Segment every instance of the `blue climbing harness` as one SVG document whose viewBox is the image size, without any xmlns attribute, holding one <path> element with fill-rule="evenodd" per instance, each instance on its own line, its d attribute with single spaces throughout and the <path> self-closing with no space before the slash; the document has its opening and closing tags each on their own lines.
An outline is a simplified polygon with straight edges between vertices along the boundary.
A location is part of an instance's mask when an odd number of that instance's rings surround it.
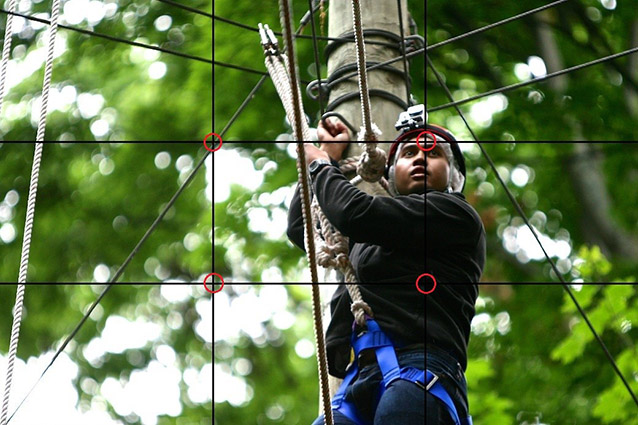
<svg viewBox="0 0 638 425">
<path fill-rule="evenodd" d="M 380 385 L 380 392 L 377 401 L 391 384 L 400 379 L 412 382 L 424 389 L 425 385 L 425 371 L 412 367 L 400 368 L 393 343 L 374 320 L 366 316 L 367 324 L 367 331 L 357 335 L 353 328 L 352 341 L 352 346 L 357 360 L 361 351 L 368 349 L 375 349 L 377 361 L 383 376 L 383 385 Z M 371 425 L 371 422 L 362 419 L 359 415 L 355 406 L 345 399 L 346 390 L 358 373 L 358 363 L 355 359 L 342 384 L 333 399 L 332 404 L 333 411 L 338 411 L 347 417 L 357 425 Z"/>
<path fill-rule="evenodd" d="M 432 395 L 444 403 L 450 416 L 454 421 L 455 425 L 472 425 L 472 420 L 471 415 L 463 419 L 460 418 L 454 403 L 448 393 L 439 380 L 439 377 L 427 369 L 427 383 L 426 390 Z"/>
</svg>

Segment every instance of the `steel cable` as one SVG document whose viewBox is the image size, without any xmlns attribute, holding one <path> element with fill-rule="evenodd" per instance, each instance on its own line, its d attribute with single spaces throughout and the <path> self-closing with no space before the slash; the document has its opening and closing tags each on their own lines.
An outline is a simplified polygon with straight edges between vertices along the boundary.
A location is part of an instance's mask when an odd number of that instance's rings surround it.
<svg viewBox="0 0 638 425">
<path fill-rule="evenodd" d="M 478 139 L 458 106 L 454 105 L 457 111 L 460 115 L 473 136 L 499 182 L 504 189 L 508 198 L 533 235 L 555 274 L 562 284 L 562 286 L 572 300 L 608 359 L 618 377 L 619 377 L 635 403 L 638 407 L 638 399 L 627 381 L 617 365 L 613 357 L 591 322 L 583 308 L 581 307 L 567 283 L 551 258 L 546 251 L 537 234 L 526 215 L 500 175 L 493 161 Z M 436 76 L 438 81 L 444 89 L 448 97 L 453 101 L 452 94 L 429 58 L 430 57 L 426 54 L 428 62 Z"/>
<path fill-rule="evenodd" d="M 429 46 L 425 49 L 429 51 L 434 49 L 482 32 L 523 18 L 532 14 L 534 14 L 543 10 L 557 6 L 571 0 L 559 0 L 551 3 L 502 20 L 468 32 Z"/>
<path fill-rule="evenodd" d="M 134 46 L 157 51 L 168 54 L 213 65 L 213 60 L 205 58 L 159 47 L 133 41 L 96 32 L 73 27 L 61 24 L 58 24 L 58 27 L 63 29 L 81 33 L 91 36 L 105 39 Z M 45 19 L 23 14 L 18 12 L 13 12 L 0 8 L 0 12 L 13 16 L 18 16 L 28 20 L 42 23 L 47 25 L 51 25 L 51 21 Z"/>
<path fill-rule="evenodd" d="M 7 421 L 7 423 L 11 420 L 50 368 L 72 339 L 79 331 L 93 311 L 123 273 L 125 269 L 139 250 L 142 245 L 157 227 L 168 211 L 173 206 L 177 199 L 194 178 L 198 171 L 201 169 L 207 158 L 212 152 L 208 151 L 206 153 L 177 191 L 165 206 L 162 211 L 129 255 L 125 261 L 119 268 L 114 276 L 97 299 L 94 302 L 74 329 L 57 350 L 50 362 L 28 392 L 23 398 L 11 415 Z M 41 142 L 36 145 L 42 145 Z M 6 425 L 5 422 L 0 425 Z"/>
<path fill-rule="evenodd" d="M 515 89 L 547 80 L 565 74 L 573 72 L 595 65 L 635 53 L 638 53 L 638 46 L 622 52 L 610 55 L 588 62 L 578 65 L 540 77 L 527 81 L 506 86 L 464 99 L 456 101 L 453 100 L 448 103 L 427 109 L 427 112 L 432 112 L 463 104 L 485 97 L 495 94 L 507 92 Z"/>
</svg>

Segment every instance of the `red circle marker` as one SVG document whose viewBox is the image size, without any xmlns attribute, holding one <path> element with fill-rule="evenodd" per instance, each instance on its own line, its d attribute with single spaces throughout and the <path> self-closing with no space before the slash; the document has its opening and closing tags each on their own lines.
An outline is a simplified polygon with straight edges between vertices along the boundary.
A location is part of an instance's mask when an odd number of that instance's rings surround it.
<svg viewBox="0 0 638 425">
<path fill-rule="evenodd" d="M 436 142 L 436 137 L 432 132 L 428 131 L 422 131 L 417 137 L 416 142 L 419 149 L 425 152 L 428 152 L 433 150 L 436 146 L 437 140 Z M 428 134 L 432 137 L 433 141 L 433 145 L 429 149 L 421 146 L 419 142 L 419 140 L 423 134 Z"/>
<path fill-rule="evenodd" d="M 417 278 L 416 284 L 417 290 L 421 293 L 426 295 L 431 293 L 435 290 L 437 283 L 436 284 L 436 279 L 430 274 L 425 273 L 421 275 Z M 431 290 L 429 291 L 423 291 L 419 286 L 419 280 L 425 276 L 429 277 L 431 278 L 433 282 L 433 286 Z"/>
<path fill-rule="evenodd" d="M 213 294 L 214 294 L 221 291 L 224 285 L 224 281 L 221 275 L 220 275 L 216 273 L 209 273 L 205 278 L 203 283 L 206 290 L 207 291 Z M 207 287 L 206 282 L 210 276 L 217 276 L 222 282 L 220 283 L 222 283 L 221 287 L 217 290 L 215 291 L 211 290 Z"/>
<path fill-rule="evenodd" d="M 203 142 L 206 149 L 211 152 L 214 152 L 218 150 L 222 147 L 223 142 L 221 136 L 215 133 L 211 133 L 207 135 L 206 136 Z M 212 136 L 216 136 L 219 140 L 219 145 L 218 147 L 213 149 L 208 147 L 207 143 L 206 145 L 207 140 Z"/>
</svg>

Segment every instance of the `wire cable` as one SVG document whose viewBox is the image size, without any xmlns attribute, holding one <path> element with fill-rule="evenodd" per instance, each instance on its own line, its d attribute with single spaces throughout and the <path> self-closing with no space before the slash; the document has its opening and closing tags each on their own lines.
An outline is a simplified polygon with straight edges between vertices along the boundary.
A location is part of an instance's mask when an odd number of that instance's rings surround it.
<svg viewBox="0 0 638 425">
<path fill-rule="evenodd" d="M 192 12 L 193 13 L 208 17 L 212 19 L 213 17 L 214 16 L 210 13 L 188 6 L 176 2 L 171 0 L 157 0 L 157 1 L 174 6 L 175 7 Z"/>
<path fill-rule="evenodd" d="M 35 383 L 16 408 L 9 418 L 7 422 L 10 421 L 29 396 L 58 357 L 81 328 L 95 308 L 117 281 L 133 258 L 137 253 L 142 245 L 150 236 L 179 197 L 194 178 L 205 162 L 205 161 L 212 152 L 207 151 L 200 161 L 163 209 L 162 211 L 124 262 L 119 268 L 114 276 L 99 297 L 97 298 L 71 333 L 57 350 L 52 359 Z"/>
<path fill-rule="evenodd" d="M 558 0 L 546 5 L 522 13 L 485 26 L 451 38 L 427 47 L 427 51 L 440 47 L 462 39 L 488 30 L 523 18 L 532 14 L 534 14 L 543 10 L 557 6 L 571 0 Z"/>
<path fill-rule="evenodd" d="M 63 29 L 77 32 L 91 36 L 97 37 L 142 48 L 154 50 L 173 55 L 210 64 L 213 65 L 213 60 L 172 50 L 124 39 L 96 32 L 68 26 L 66 25 L 59 24 L 58 27 Z M 48 25 L 52 25 L 49 20 L 19 13 L 20 12 L 13 12 L 0 8 L 0 13 L 5 13 L 9 15 L 18 16 L 28 20 L 42 23 Z"/>
<path fill-rule="evenodd" d="M 638 47 L 632 48 L 622 52 L 610 55 L 588 62 L 548 74 L 544 76 L 527 81 L 506 86 L 464 99 L 457 101 L 453 101 L 443 105 L 441 105 L 427 109 L 427 112 L 432 112 L 463 104 L 485 97 L 495 94 L 502 93 L 522 87 L 540 82 L 565 74 L 573 72 L 595 65 L 635 53 L 638 53 Z"/>
<path fill-rule="evenodd" d="M 638 399 L 628 383 L 602 339 L 590 321 L 586 313 L 580 305 L 573 294 L 567 283 L 551 258 L 546 251 L 537 234 L 519 203 L 514 197 L 499 173 L 493 161 L 478 139 L 467 121 L 457 105 L 454 105 L 457 111 L 476 140 L 479 147 L 506 193 L 510 201 L 533 235 L 554 272 L 556 276 L 560 281 L 564 289 L 569 295 L 587 324 L 595 338 L 605 353 L 615 372 L 621 380 L 627 390 L 635 403 L 638 407 Z M 437 79 L 444 89 L 448 97 L 453 100 L 452 94 L 426 53 L 426 58 L 433 71 L 436 75 Z"/>
<path fill-rule="evenodd" d="M 314 13 L 311 13 L 310 19 L 311 23 L 313 42 L 313 46 L 315 65 L 317 76 L 319 88 L 319 92 L 321 93 L 321 65 L 320 67 L 318 48 L 316 30 L 315 26 Z M 323 99 L 319 95 L 320 113 L 322 118 L 324 114 L 324 110 Z M 312 0 L 308 0 L 309 6 L 309 10 L 313 10 L 312 4 Z"/>
<path fill-rule="evenodd" d="M 225 23 L 241 28 L 256 32 L 260 32 L 258 29 L 245 24 L 215 15 L 213 15 L 214 19 L 218 20 Z M 351 37 L 338 37 L 316 36 L 316 39 L 322 41 L 333 41 L 354 43 L 354 39 Z M 365 43 L 371 44 L 375 44 L 388 46 L 395 47 L 395 45 L 392 45 L 386 42 L 370 40 Z M 296 34 L 294 38 L 312 40 L 313 36 L 310 35 Z M 273 31 L 274 34 L 278 36 L 283 37 L 283 33 L 281 32 Z M 318 6 L 313 9 L 315 13 L 319 8 Z M 305 26 L 305 25 L 299 26 L 302 30 Z"/>
</svg>

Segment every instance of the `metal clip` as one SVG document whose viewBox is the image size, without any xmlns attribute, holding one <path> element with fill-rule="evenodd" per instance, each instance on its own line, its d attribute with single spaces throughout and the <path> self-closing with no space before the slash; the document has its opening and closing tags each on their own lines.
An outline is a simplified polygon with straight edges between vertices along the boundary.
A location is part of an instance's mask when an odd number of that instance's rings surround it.
<svg viewBox="0 0 638 425">
<path fill-rule="evenodd" d="M 264 54 L 267 56 L 279 55 L 278 41 L 273 32 L 267 24 L 263 26 L 260 22 L 258 25 L 261 39 L 261 43 L 264 50 Z"/>
<path fill-rule="evenodd" d="M 427 382 L 426 390 L 429 391 L 432 386 L 438 381 L 439 377 L 437 375 L 433 374 L 433 378 L 428 384 Z"/>
</svg>

